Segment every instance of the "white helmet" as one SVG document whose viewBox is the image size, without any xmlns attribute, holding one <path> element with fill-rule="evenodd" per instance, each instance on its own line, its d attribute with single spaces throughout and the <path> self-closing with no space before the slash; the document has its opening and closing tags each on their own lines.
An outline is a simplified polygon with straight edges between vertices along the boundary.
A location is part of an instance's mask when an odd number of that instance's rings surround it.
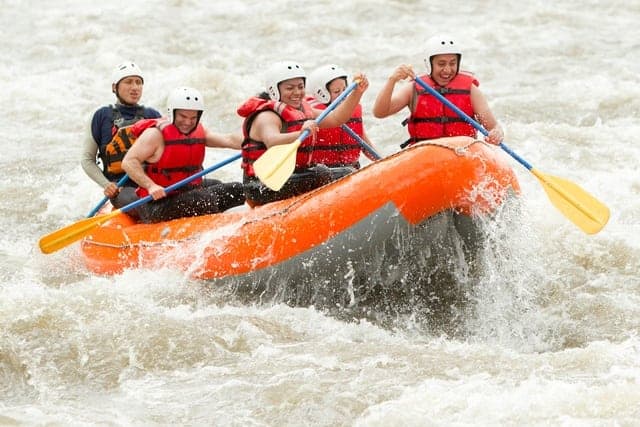
<svg viewBox="0 0 640 427">
<path fill-rule="evenodd" d="M 325 104 L 331 102 L 331 95 L 328 89 L 329 83 L 338 78 L 344 78 L 346 80 L 348 75 L 346 71 L 340 67 L 334 64 L 329 64 L 318 68 L 312 72 L 309 78 L 309 86 L 308 84 L 309 91 L 315 98 L 318 101 Z"/>
<path fill-rule="evenodd" d="M 455 39 L 445 34 L 441 34 L 429 38 L 426 43 L 426 55 L 424 59 L 428 74 L 430 74 L 432 70 L 431 62 L 431 58 L 436 55 L 445 54 L 454 54 L 458 55 L 458 70 L 459 72 L 462 53 L 462 51 L 459 45 L 455 41 Z"/>
<path fill-rule="evenodd" d="M 306 81 L 306 75 L 304 70 L 301 65 L 293 61 L 281 61 L 273 64 L 269 67 L 265 74 L 266 86 L 266 90 L 271 100 L 278 101 L 280 100 L 280 92 L 278 88 L 279 83 L 283 81 L 295 78 L 302 78 Z"/>
<path fill-rule="evenodd" d="M 117 85 L 123 78 L 131 76 L 136 76 L 140 77 L 144 84 L 144 78 L 141 70 L 134 62 L 130 61 L 125 61 L 117 66 L 113 71 L 112 76 L 112 84 Z"/>
<path fill-rule="evenodd" d="M 203 97 L 198 90 L 188 87 L 178 87 L 169 94 L 167 101 L 167 113 L 172 124 L 174 121 L 174 113 L 176 109 L 195 110 L 199 112 L 198 119 L 199 119 L 205 109 L 205 106 Z"/>
</svg>

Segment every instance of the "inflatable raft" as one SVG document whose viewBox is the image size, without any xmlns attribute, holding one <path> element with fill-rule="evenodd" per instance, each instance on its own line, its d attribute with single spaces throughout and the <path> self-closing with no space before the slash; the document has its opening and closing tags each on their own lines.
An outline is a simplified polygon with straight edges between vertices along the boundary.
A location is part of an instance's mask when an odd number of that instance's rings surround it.
<svg viewBox="0 0 640 427">
<path fill-rule="evenodd" d="M 301 196 L 253 208 L 243 207 L 218 214 L 186 218 L 155 224 L 136 224 L 127 214 L 121 214 L 97 228 L 81 242 L 82 258 L 90 270 L 99 274 L 116 274 L 131 268 L 178 268 L 195 278 L 206 279 L 236 278 L 255 287 L 276 277 L 282 280 L 315 285 L 337 279 L 340 284 L 357 276 L 368 277 L 393 274 L 395 266 L 411 253 L 411 265 L 416 265 L 415 251 L 422 251 L 422 259 L 432 258 L 434 251 L 446 251 L 445 246 L 473 246 L 478 227 L 477 218 L 489 216 L 514 194 L 519 193 L 519 185 L 506 157 L 499 148 L 465 138 L 455 138 L 444 144 L 422 142 L 369 165 L 350 175 Z M 452 233 L 463 238 L 457 243 L 451 239 Z M 408 252 L 402 249 L 413 245 Z"/>
</svg>

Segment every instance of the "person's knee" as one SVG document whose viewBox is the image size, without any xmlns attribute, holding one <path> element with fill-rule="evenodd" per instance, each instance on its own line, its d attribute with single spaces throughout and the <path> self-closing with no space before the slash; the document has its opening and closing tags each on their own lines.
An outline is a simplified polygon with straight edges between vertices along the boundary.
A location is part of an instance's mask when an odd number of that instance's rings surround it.
<svg viewBox="0 0 640 427">
<path fill-rule="evenodd" d="M 244 204 L 245 200 L 245 189 L 243 183 L 238 182 L 223 183 L 218 190 L 217 195 L 220 211 L 223 211 Z"/>
<path fill-rule="evenodd" d="M 138 197 L 136 193 L 134 188 L 130 187 L 124 187 L 120 189 L 118 194 L 115 198 L 111 199 L 111 202 L 114 207 L 118 209 L 128 205 L 138 200 Z"/>
<path fill-rule="evenodd" d="M 352 173 L 358 170 L 354 167 L 348 166 L 342 166 L 344 167 L 340 167 L 332 168 L 330 170 L 331 176 L 331 180 L 333 181 L 339 179 Z"/>
<path fill-rule="evenodd" d="M 283 197 L 282 191 L 280 192 L 276 192 L 271 190 L 256 179 L 245 179 L 243 187 L 243 196 L 250 206 L 253 207 L 266 204 L 278 200 L 279 197 Z"/>
</svg>

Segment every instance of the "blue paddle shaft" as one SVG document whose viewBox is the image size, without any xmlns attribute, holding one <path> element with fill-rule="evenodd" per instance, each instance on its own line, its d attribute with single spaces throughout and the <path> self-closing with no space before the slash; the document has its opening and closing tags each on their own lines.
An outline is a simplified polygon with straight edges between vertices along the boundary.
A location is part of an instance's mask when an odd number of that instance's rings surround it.
<svg viewBox="0 0 640 427">
<path fill-rule="evenodd" d="M 315 120 L 318 124 L 342 102 L 357 86 L 358 82 L 354 81 L 324 110 L 321 113 Z M 302 142 L 309 136 L 310 132 L 307 128 L 300 135 L 298 139 Z"/>
<path fill-rule="evenodd" d="M 87 218 L 92 217 L 98 212 L 107 201 L 108 199 L 109 198 L 105 196 L 87 215 Z M 118 188 L 125 184 L 128 179 L 128 175 L 125 174 L 116 184 Z"/>
<path fill-rule="evenodd" d="M 192 181 L 216 170 L 242 157 L 240 153 L 211 166 L 197 173 L 166 187 L 164 192 L 168 193 L 177 189 L 178 189 Z M 131 203 L 125 206 L 120 209 L 121 212 L 126 212 L 135 208 L 154 199 L 151 195 L 147 195 L 147 196 Z"/>
<path fill-rule="evenodd" d="M 484 127 L 470 117 L 433 88 L 425 83 L 423 80 L 416 76 L 415 81 L 432 95 L 438 99 L 445 105 L 456 113 L 461 118 L 470 124 L 484 135 L 487 136 L 489 133 Z M 533 169 L 532 165 L 515 153 L 505 144 L 501 142 L 499 146 L 520 163 L 529 170 Z"/>
<path fill-rule="evenodd" d="M 381 159 L 381 156 L 368 144 L 355 132 L 348 126 L 344 124 L 340 127 L 357 141 L 362 148 L 377 160 Z"/>
</svg>

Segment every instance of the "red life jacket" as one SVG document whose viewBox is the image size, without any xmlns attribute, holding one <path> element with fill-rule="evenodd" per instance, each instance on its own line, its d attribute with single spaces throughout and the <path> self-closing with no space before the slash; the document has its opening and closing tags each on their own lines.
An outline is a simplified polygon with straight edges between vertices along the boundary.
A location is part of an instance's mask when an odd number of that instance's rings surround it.
<svg viewBox="0 0 640 427">
<path fill-rule="evenodd" d="M 161 130 L 164 141 L 164 149 L 160 158 L 157 162 L 145 165 L 145 173 L 158 185 L 166 187 L 192 175 L 202 170 L 202 166 L 205 155 L 205 141 L 206 133 L 200 122 L 193 131 L 187 135 L 182 134 L 176 126 L 165 120 L 158 120 L 156 127 Z M 139 197 L 144 197 L 149 194 L 146 188 L 139 187 L 136 191 Z M 200 184 L 203 178 L 198 178 L 190 182 L 191 186 Z"/>
<path fill-rule="evenodd" d="M 411 138 L 402 145 L 403 148 L 419 141 L 452 136 L 476 136 L 476 131 L 474 127 L 466 122 L 434 96 L 429 93 L 416 83 L 414 90 L 414 105 L 410 117 L 405 121 L 408 125 L 409 134 Z M 470 117 L 475 117 L 470 96 L 471 84 L 479 86 L 478 80 L 470 73 L 461 71 L 444 87 L 438 85 L 428 76 L 420 77 L 424 82 L 433 88 Z"/>
<path fill-rule="evenodd" d="M 153 119 L 144 119 L 137 122 L 129 127 L 133 135 L 137 138 L 148 128 L 160 125 L 163 123 L 167 122 L 167 118 L 155 118 Z"/>
<path fill-rule="evenodd" d="M 244 171 L 245 175 L 251 177 L 255 176 L 255 172 L 252 165 L 267 149 L 264 142 L 255 140 L 249 136 L 252 123 L 255 118 L 260 112 L 267 111 L 272 111 L 276 113 L 282 121 L 281 133 L 288 133 L 300 130 L 303 123 L 307 120 L 311 120 L 315 117 L 311 106 L 305 101 L 302 102 L 302 110 L 296 109 L 282 102 L 278 101 L 266 100 L 259 97 L 251 97 L 237 109 L 237 113 L 244 118 L 243 129 L 244 139 L 242 143 L 242 162 L 241 166 Z M 312 138 L 307 138 L 301 144 L 297 150 L 296 165 L 296 170 L 303 170 L 311 166 L 311 155 L 314 148 Z"/>
<path fill-rule="evenodd" d="M 351 166 L 359 168 L 359 158 L 361 151 L 361 147 L 358 141 L 352 137 L 340 127 L 334 128 L 319 128 L 316 135 L 316 143 L 314 149 L 312 160 L 313 164 L 323 164 L 329 167 L 334 167 Z M 359 103 L 354 110 L 352 116 L 345 124 L 350 128 L 358 135 L 362 137 L 364 132 L 362 117 L 362 107 Z M 328 106 L 316 100 L 312 97 L 307 98 L 313 108 L 324 110 Z"/>
</svg>

